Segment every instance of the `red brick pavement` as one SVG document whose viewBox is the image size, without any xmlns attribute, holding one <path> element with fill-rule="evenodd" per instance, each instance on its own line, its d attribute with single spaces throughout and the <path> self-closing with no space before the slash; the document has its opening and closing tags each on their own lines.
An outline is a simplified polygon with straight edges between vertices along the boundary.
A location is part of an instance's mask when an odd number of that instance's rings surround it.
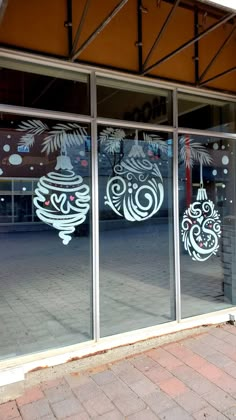
<svg viewBox="0 0 236 420">
<path fill-rule="evenodd" d="M 0 420 L 34 420 L 39 419 L 46 420 L 57 419 L 80 420 L 96 419 L 107 420 L 153 420 L 158 419 L 169 420 L 183 420 L 232 419 L 236 418 L 236 327 L 228 324 L 210 328 L 204 333 L 192 336 L 179 341 L 156 348 L 111 364 L 102 366 L 98 369 L 81 373 L 77 372 L 55 380 L 44 382 L 33 388 L 26 390 L 24 394 L 15 400 L 0 405 Z"/>
</svg>

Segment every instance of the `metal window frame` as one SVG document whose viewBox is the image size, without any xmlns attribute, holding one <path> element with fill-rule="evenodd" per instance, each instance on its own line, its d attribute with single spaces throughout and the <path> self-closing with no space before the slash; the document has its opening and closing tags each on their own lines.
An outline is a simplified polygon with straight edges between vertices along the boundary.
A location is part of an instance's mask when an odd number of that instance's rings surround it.
<svg viewBox="0 0 236 420">
<path fill-rule="evenodd" d="M 173 214 L 174 236 L 174 271 L 175 281 L 176 297 L 175 295 L 176 303 L 176 319 L 179 324 L 182 318 L 181 315 L 181 287 L 180 264 L 180 258 L 179 223 L 179 185 L 178 150 L 178 105 L 177 88 L 173 93 L 173 113 L 174 125 L 173 148 L 173 188 Z"/>
<path fill-rule="evenodd" d="M 61 112 L 46 110 L 39 109 L 35 109 L 27 107 L 24 108 L 19 106 L 0 104 L 0 112 L 16 115 L 22 116 L 37 117 L 48 119 L 71 121 L 86 123 L 90 123 L 92 122 L 92 118 L 90 116 L 86 116 L 77 114 L 72 114 Z"/>
<path fill-rule="evenodd" d="M 125 128 L 132 128 L 152 130 L 166 132 L 173 132 L 174 130 L 173 126 L 168 126 L 155 124 L 145 123 L 136 122 L 124 120 L 121 120 L 109 118 L 98 117 L 96 120 L 97 124 L 101 125 L 105 125 L 109 124 L 113 126 Z"/>
<path fill-rule="evenodd" d="M 91 75 L 90 81 L 91 107 L 91 114 L 93 118 L 91 125 L 92 149 L 91 147 L 92 153 L 91 157 L 92 169 L 92 245 L 93 265 L 92 269 L 93 277 L 92 281 L 93 287 L 93 339 L 98 342 L 100 338 L 100 298 L 99 275 L 99 198 L 98 175 L 98 162 L 97 139 L 97 123 L 96 119 L 97 115 L 97 102 L 96 75 L 94 71 Z"/>
<path fill-rule="evenodd" d="M 137 75 L 130 75 L 125 72 L 105 69 L 101 69 L 101 67 L 82 64 L 69 62 L 28 53 L 25 53 L 5 48 L 0 48 L 0 64 L 1 62 L 1 57 L 6 59 L 7 58 L 15 61 L 16 63 L 20 61 L 26 63 L 43 65 L 47 67 L 54 67 L 58 69 L 62 69 L 82 72 L 80 73 L 90 74 L 94 71 L 98 77 L 99 76 L 127 81 L 131 83 L 139 83 L 143 85 L 151 86 L 165 89 L 174 90 L 176 89 L 180 92 L 191 93 L 200 96 L 206 96 L 219 99 L 225 99 L 231 101 L 236 102 L 236 95 L 223 93 L 216 90 L 209 90 L 205 88 L 201 88 L 192 86 L 183 86 L 183 84 L 176 82 L 159 81 L 158 79 L 150 77 L 147 79 L 144 77 Z"/>
<path fill-rule="evenodd" d="M 213 137 L 218 138 L 231 139 L 236 140 L 236 134 L 232 133 L 218 132 L 206 130 L 201 130 L 195 129 L 178 127 L 178 133 L 181 134 L 199 135 L 207 137 Z"/>
<path fill-rule="evenodd" d="M 0 104 L 0 112 L 9 113 L 16 115 L 32 116 L 35 117 L 69 121 L 77 121 L 91 124 L 91 138 L 92 146 L 91 150 L 92 174 L 92 223 L 93 227 L 92 234 L 93 254 L 92 258 L 93 264 L 92 270 L 93 276 L 92 282 L 93 300 L 93 340 L 88 342 L 89 344 L 103 340 L 100 336 L 99 263 L 99 209 L 98 166 L 97 143 L 97 129 L 98 125 L 109 125 L 159 131 L 173 133 L 173 178 L 172 182 L 173 190 L 173 212 L 174 234 L 174 274 L 175 288 L 176 322 L 179 324 L 187 319 L 182 320 L 181 315 L 181 290 L 180 267 L 179 220 L 178 183 L 178 136 L 180 133 L 185 134 L 201 135 L 213 137 L 232 139 L 236 140 L 236 134 L 232 133 L 223 133 L 206 130 L 201 130 L 178 127 L 178 93 L 185 93 L 214 99 L 236 102 L 236 96 L 206 90 L 193 87 L 185 87 L 180 84 L 157 81 L 153 79 L 148 80 L 143 77 L 130 75 L 120 72 L 116 72 L 95 67 L 86 66 L 75 63 L 68 63 L 24 53 L 14 53 L 6 49 L 0 49 L 4 56 L 17 62 L 21 61 L 31 64 L 33 63 L 63 69 L 82 72 L 90 75 L 90 100 L 91 112 L 89 116 L 62 112 L 28 108 L 23 108 L 19 106 Z M 166 89 L 172 92 L 173 122 L 173 126 L 168 126 L 146 123 L 140 123 L 109 118 L 102 118 L 97 116 L 97 100 L 96 96 L 97 88 L 97 77 L 105 77 L 114 80 L 118 80 L 155 88 Z M 157 328 L 160 326 L 156 325 L 148 328 Z M 207 313 L 203 315 L 207 318 Z M 169 323 L 163 325 L 169 325 Z"/>
</svg>

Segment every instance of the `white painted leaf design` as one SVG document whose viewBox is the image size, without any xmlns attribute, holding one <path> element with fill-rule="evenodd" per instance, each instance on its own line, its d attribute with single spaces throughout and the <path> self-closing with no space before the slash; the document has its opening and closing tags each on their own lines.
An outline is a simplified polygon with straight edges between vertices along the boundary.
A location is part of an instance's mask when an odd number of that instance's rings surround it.
<svg viewBox="0 0 236 420">
<path fill-rule="evenodd" d="M 186 136 L 182 136 L 179 140 L 180 149 L 179 152 L 180 160 L 181 160 L 185 163 L 186 167 L 193 167 L 194 163 L 196 162 L 200 163 L 201 161 L 203 165 L 208 165 L 212 163 L 212 159 L 209 153 L 205 147 L 204 145 L 199 142 L 195 142 L 192 138 L 188 138 L 187 142 Z"/>
<path fill-rule="evenodd" d="M 86 128 L 76 123 L 66 123 L 68 124 L 59 123 L 54 126 L 50 131 L 48 126 L 40 120 L 28 120 L 20 123 L 17 129 L 19 131 L 26 132 L 22 135 L 18 144 L 21 145 L 31 147 L 33 146 L 35 141 L 35 137 L 46 132 L 49 134 L 44 138 L 42 145 L 42 153 L 45 152 L 48 154 L 60 149 L 63 147 L 70 147 L 83 144 L 87 136 L 87 132 Z"/>
</svg>

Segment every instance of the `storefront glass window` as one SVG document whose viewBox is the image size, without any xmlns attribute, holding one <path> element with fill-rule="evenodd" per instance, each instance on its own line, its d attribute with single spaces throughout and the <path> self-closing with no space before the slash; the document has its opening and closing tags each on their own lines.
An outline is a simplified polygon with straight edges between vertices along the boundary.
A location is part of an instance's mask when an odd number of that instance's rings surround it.
<svg viewBox="0 0 236 420">
<path fill-rule="evenodd" d="M 0 178 L 0 193 L 4 192 L 5 193 L 11 193 L 12 189 L 12 181 L 10 180 L 1 180 Z M 2 164 L 4 164 L 3 161 Z M 1 169 L 0 172 L 1 174 Z"/>
<path fill-rule="evenodd" d="M 181 253 L 181 274 L 182 314 L 183 318 L 211 312 L 229 307 L 236 304 L 236 266 L 235 262 L 236 244 L 236 172 L 235 168 L 236 144 L 235 140 L 202 136 L 182 135 L 179 139 L 179 186 Z"/>
<path fill-rule="evenodd" d="M 5 223 L 11 223 L 12 221 L 12 196 L 10 195 L 6 195 L 0 194 L 0 224 Z"/>
<path fill-rule="evenodd" d="M 23 71 L 12 69 L 0 68 L 0 76 L 1 82 L 4 88 L 0 89 L 0 103 L 12 105 L 49 110 L 72 113 L 83 114 L 90 114 L 90 109 L 89 82 L 89 77 L 85 74 L 81 74 L 77 72 L 67 72 L 62 70 L 50 69 L 45 70 L 45 67 L 43 73 L 35 74 L 43 69 L 32 67 L 32 73 L 29 71 Z"/>
<path fill-rule="evenodd" d="M 13 181 L 13 192 L 16 193 L 31 193 L 35 190 L 33 190 L 33 185 L 31 179 L 29 182 L 27 179 L 19 180 L 18 179 Z"/>
<path fill-rule="evenodd" d="M 0 103 L 9 105 L 0 116 L 0 264 L 0 313 L 2 318 L 0 352 L 0 359 L 61 347 L 90 340 L 100 335 L 104 337 L 149 327 L 176 320 L 176 292 L 174 267 L 180 267 L 181 295 L 181 317 L 185 318 L 236 306 L 236 270 L 235 266 L 236 234 L 236 175 L 235 167 L 236 141 L 232 140 L 236 131 L 236 106 L 234 102 L 178 92 L 178 105 L 173 103 L 172 90 L 130 81 L 97 76 L 97 92 L 91 92 L 98 118 L 93 120 L 93 128 L 97 135 L 98 179 L 95 165 L 91 186 L 91 132 L 89 123 L 74 121 L 91 119 L 62 113 L 90 115 L 90 94 L 89 75 L 35 64 L 17 63 L 5 58 L 1 60 L 0 74 L 2 83 Z M 173 109 L 178 109 L 179 133 L 190 132 L 179 136 L 179 199 L 180 255 L 174 254 L 173 204 L 178 206 L 173 190 L 176 180 L 173 170 Z M 98 192 L 99 206 L 99 232 L 95 222 L 93 240 L 91 220 L 97 213 L 96 200 L 92 203 L 92 187 Z M 93 303 L 100 310 L 98 331 L 93 332 Z M 12 114 L 44 115 L 49 118 L 10 115 L 9 110 L 16 105 Z M 96 290 L 99 279 L 99 306 L 96 292 L 93 301 L 92 290 Z M 99 267 L 92 265 L 99 253 Z M 99 249 L 95 245 L 99 233 Z M 94 319 L 94 327 L 98 327 L 98 319 Z"/>
<path fill-rule="evenodd" d="M 97 102 L 98 116 L 124 120 L 172 126 L 173 121 L 172 110 L 172 92 L 163 89 L 127 82 L 98 77 L 97 82 Z"/>
<path fill-rule="evenodd" d="M 236 103 L 218 99 L 212 99 L 208 97 L 204 97 L 182 93 L 178 93 L 178 101 L 179 127 L 193 128 L 195 129 L 217 131 L 217 132 L 236 133 Z"/>
<path fill-rule="evenodd" d="M 101 335 L 105 336 L 146 327 L 170 321 L 175 319 L 173 260 L 172 189 L 172 134 L 163 133 L 152 131 L 100 126 L 98 132 L 99 180 L 100 214 L 100 285 Z"/>
<path fill-rule="evenodd" d="M 14 195 L 14 219 L 13 223 L 20 222 L 32 222 L 32 196 L 30 195 L 23 194 L 19 195 Z"/>
<path fill-rule="evenodd" d="M 0 257 L 1 263 L 0 288 L 0 309 L 1 317 L 0 334 L 1 338 L 0 358 L 36 352 L 51 348 L 56 348 L 92 339 L 92 323 L 91 234 L 90 223 L 91 201 L 90 152 L 90 126 L 77 122 L 55 121 L 12 116 L 8 114 L 2 114 L 0 144 L 1 156 L 1 176 L 8 179 L 0 181 L 2 188 L 0 192 Z"/>
</svg>

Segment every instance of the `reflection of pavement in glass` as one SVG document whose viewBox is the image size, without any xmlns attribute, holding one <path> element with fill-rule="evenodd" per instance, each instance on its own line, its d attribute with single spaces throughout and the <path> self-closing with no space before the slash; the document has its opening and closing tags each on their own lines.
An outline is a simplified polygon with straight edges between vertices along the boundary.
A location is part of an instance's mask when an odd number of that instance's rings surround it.
<svg viewBox="0 0 236 420">
<path fill-rule="evenodd" d="M 90 310 L 91 276 L 89 269 L 90 260 L 89 256 L 90 244 L 88 238 L 73 238 L 70 248 L 62 245 L 54 233 L 47 232 L 1 235 L 1 242 L 0 313 L 0 357 L 17 354 L 22 354 L 75 343 L 90 339 Z"/>
<path fill-rule="evenodd" d="M 117 231 L 101 232 L 100 251 L 100 257 L 101 271 L 100 275 L 101 293 L 101 329 L 102 335 L 108 335 L 146 327 L 170 321 L 171 317 L 170 278 L 170 266 L 172 259 L 169 262 L 168 231 L 166 225 L 154 225 L 143 223 L 129 229 L 125 229 Z"/>
<path fill-rule="evenodd" d="M 224 296 L 223 289 L 223 276 L 222 263 L 220 253 L 212 257 L 208 260 L 201 263 L 192 261 L 187 254 L 181 255 L 181 281 L 182 303 L 182 316 L 183 318 L 206 313 L 215 311 L 226 308 L 231 306 Z"/>
<path fill-rule="evenodd" d="M 50 232 L 32 233 L 1 235 L 0 312 L 0 358 L 33 352 L 89 340 L 91 336 L 90 330 L 91 324 L 91 274 L 88 268 L 90 264 L 90 242 L 88 237 L 74 237 L 69 246 L 62 246 L 55 234 Z M 107 231 L 101 233 L 101 319 L 103 335 L 127 331 L 166 322 L 171 319 L 170 278 L 173 279 L 169 266 L 173 258 L 169 262 L 167 225 L 143 225 L 129 229 Z M 198 264 L 194 273 L 188 256 L 184 255 L 185 269 L 182 273 L 182 287 L 184 302 L 184 316 L 217 310 L 226 306 L 222 297 L 221 286 L 220 258 L 216 257 L 203 266 Z M 199 269 L 205 270 L 199 274 Z"/>
</svg>

